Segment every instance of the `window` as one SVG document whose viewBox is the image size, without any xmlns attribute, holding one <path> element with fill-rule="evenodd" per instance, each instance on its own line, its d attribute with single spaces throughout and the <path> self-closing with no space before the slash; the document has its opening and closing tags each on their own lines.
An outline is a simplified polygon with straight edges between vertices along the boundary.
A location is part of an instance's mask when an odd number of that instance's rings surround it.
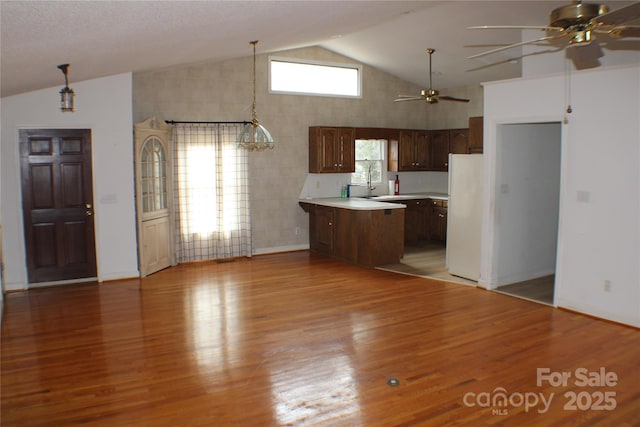
<svg viewBox="0 0 640 427">
<path fill-rule="evenodd" d="M 144 143 L 142 151 L 141 168 L 141 173 L 143 212 L 146 213 L 161 210 L 167 208 L 166 167 L 166 161 L 164 147 L 157 137 L 152 137 Z"/>
<path fill-rule="evenodd" d="M 176 191 L 176 245 L 178 262 L 208 259 L 227 258 L 238 256 L 251 256 L 251 238 L 248 179 L 248 151 L 239 149 L 236 143 L 237 135 L 243 127 L 239 125 L 189 124 L 179 124 L 174 127 L 175 155 L 176 170 L 174 187 Z"/>
<path fill-rule="evenodd" d="M 362 69 L 361 65 L 324 63 L 286 58 L 269 57 L 269 65 L 270 75 L 269 82 L 271 93 L 297 94 L 344 97 L 361 97 L 361 81 Z"/>
<path fill-rule="evenodd" d="M 371 175 L 371 184 L 381 184 L 386 177 L 385 156 L 385 140 L 355 140 L 355 171 L 351 176 L 351 184 L 367 185 L 369 178 L 369 172 Z"/>
</svg>

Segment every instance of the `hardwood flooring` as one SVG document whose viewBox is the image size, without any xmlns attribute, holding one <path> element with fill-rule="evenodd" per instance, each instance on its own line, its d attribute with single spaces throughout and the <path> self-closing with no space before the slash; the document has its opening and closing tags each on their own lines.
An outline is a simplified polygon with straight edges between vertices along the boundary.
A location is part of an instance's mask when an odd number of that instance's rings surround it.
<svg viewBox="0 0 640 427">
<path fill-rule="evenodd" d="M 140 279 L 61 286 L 8 294 L 2 323 L 1 422 L 3 426 L 54 426 L 71 425 L 112 426 L 458 426 L 508 425 L 529 426 L 637 426 L 640 419 L 640 333 L 637 329 L 467 286 L 355 266 L 305 251 L 220 263 L 211 262 L 182 265 Z M 581 384 L 582 367 L 591 373 L 592 385 Z M 538 381 L 537 369 L 547 369 L 551 375 Z M 554 382 L 562 372 L 570 375 L 565 384 Z M 396 386 L 387 385 L 390 378 L 399 380 Z"/>
</svg>

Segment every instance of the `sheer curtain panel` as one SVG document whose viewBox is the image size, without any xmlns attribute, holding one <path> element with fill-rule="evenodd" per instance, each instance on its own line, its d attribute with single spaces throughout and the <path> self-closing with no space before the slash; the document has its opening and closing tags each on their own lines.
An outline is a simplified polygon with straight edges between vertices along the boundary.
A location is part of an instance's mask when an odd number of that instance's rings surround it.
<svg viewBox="0 0 640 427">
<path fill-rule="evenodd" d="M 241 125 L 217 124 L 176 124 L 174 128 L 175 164 L 176 248 L 178 262 L 246 256 L 251 256 L 252 250 L 248 174 L 248 158 L 247 151 L 236 147 L 236 136 L 242 129 Z"/>
</svg>

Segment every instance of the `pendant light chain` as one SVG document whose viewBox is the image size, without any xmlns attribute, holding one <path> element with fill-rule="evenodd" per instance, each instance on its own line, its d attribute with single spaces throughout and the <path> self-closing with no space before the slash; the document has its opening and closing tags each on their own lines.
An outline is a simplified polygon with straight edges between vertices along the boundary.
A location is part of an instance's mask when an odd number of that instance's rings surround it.
<svg viewBox="0 0 640 427">
<path fill-rule="evenodd" d="M 256 44 L 258 43 L 258 39 L 254 41 L 250 42 L 253 46 L 253 94 L 252 117 L 252 123 L 254 126 L 258 124 L 257 118 L 256 105 Z"/>
<path fill-rule="evenodd" d="M 242 131 L 238 134 L 237 141 L 237 145 L 241 148 L 251 151 L 259 151 L 267 149 L 272 149 L 274 146 L 274 141 L 268 130 L 260 124 L 257 118 L 256 103 L 256 46 L 259 40 L 249 42 L 253 47 L 253 93 L 252 116 L 252 121 L 244 127 Z"/>
</svg>

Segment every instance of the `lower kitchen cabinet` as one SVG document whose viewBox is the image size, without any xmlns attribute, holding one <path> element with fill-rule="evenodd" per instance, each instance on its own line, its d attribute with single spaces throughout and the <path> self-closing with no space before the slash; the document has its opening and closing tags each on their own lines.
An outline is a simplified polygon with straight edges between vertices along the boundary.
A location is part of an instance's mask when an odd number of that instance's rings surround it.
<svg viewBox="0 0 640 427">
<path fill-rule="evenodd" d="M 315 251 L 357 264 L 372 267 L 399 262 L 404 252 L 404 237 L 405 209 L 388 209 L 358 210 L 338 208 L 319 205 L 311 203 L 300 202 L 301 207 L 309 214 L 310 248 Z"/>
<path fill-rule="evenodd" d="M 418 199 L 416 200 L 406 200 L 401 203 L 407 206 L 405 213 L 405 228 L 404 239 L 405 243 L 412 243 L 423 240 L 429 239 L 429 199 Z"/>
<path fill-rule="evenodd" d="M 334 247 L 334 233 L 335 213 L 333 208 L 322 206 L 315 206 L 313 217 L 309 224 L 310 236 L 310 245 L 311 249 L 326 253 L 333 253 Z"/>
<path fill-rule="evenodd" d="M 430 199 L 413 199 L 392 202 L 406 205 L 405 216 L 404 240 L 405 244 L 411 244 L 427 240 L 432 240 L 446 242 L 447 222 L 447 207 L 448 203 L 446 200 Z"/>
<path fill-rule="evenodd" d="M 431 203 L 429 217 L 429 223 L 430 239 L 432 240 L 446 242 L 447 232 L 447 201 L 437 200 L 432 200 Z"/>
</svg>

